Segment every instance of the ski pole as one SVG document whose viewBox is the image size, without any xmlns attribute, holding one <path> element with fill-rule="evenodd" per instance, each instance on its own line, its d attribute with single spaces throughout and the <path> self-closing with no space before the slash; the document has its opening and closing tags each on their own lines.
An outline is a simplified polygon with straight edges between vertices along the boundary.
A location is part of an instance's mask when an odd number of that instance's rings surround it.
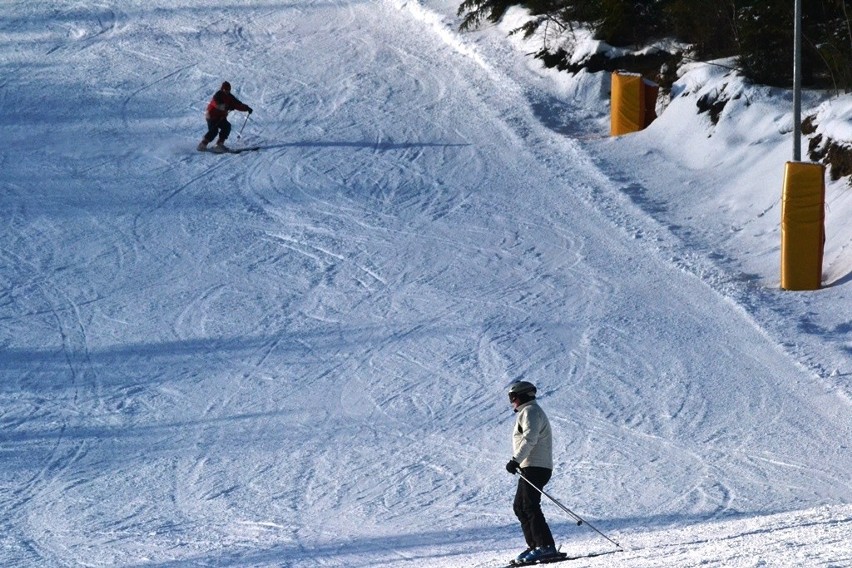
<svg viewBox="0 0 852 568">
<path fill-rule="evenodd" d="M 621 545 L 616 542 L 604 534 L 594 526 L 583 519 L 542 489 L 536 486 L 519 471 L 518 470 L 518 475 L 527 483 L 534 488 L 541 494 L 549 499 L 561 509 L 576 521 L 578 526 L 585 524 L 605 539 L 616 546 L 618 549 L 622 549 Z"/>
<path fill-rule="evenodd" d="M 241 128 L 238 134 L 237 139 L 239 140 L 241 137 L 242 132 L 246 125 L 248 119 L 251 113 L 248 113 L 246 116 L 244 123 Z"/>
</svg>

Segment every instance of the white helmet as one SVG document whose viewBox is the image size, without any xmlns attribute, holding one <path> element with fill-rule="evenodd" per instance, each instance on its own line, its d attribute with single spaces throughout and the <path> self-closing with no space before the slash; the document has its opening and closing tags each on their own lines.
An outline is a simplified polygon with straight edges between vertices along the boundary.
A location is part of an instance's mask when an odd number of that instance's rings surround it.
<svg viewBox="0 0 852 568">
<path fill-rule="evenodd" d="M 526 395 L 530 397 L 535 397 L 537 390 L 533 384 L 527 381 L 519 380 L 511 384 L 508 392 L 510 400 L 518 396 Z"/>
</svg>

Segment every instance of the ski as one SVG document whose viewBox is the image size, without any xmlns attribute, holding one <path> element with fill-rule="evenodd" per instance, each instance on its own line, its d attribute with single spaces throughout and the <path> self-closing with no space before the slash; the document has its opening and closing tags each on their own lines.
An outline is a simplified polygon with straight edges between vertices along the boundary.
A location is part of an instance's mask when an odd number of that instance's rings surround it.
<svg viewBox="0 0 852 568">
<path fill-rule="evenodd" d="M 566 553 L 560 552 L 557 556 L 540 560 L 535 562 L 525 563 L 519 563 L 512 561 L 505 565 L 504 568 L 515 568 L 527 566 L 534 566 L 564 562 L 574 560 L 592 558 L 616 553 L 622 550 L 613 550 L 611 551 L 598 552 L 580 555 L 571 556 Z"/>
<path fill-rule="evenodd" d="M 507 568 L 512 568 L 524 566 L 532 566 L 544 564 L 549 564 L 561 562 L 565 561 L 569 559 L 567 553 L 560 552 L 555 556 L 548 558 L 532 562 L 521 562 L 511 561 L 507 566 Z"/>
<path fill-rule="evenodd" d="M 199 150 L 202 152 L 213 154 L 219 154 L 223 155 L 230 154 L 238 154 L 246 152 L 256 151 L 262 149 L 262 146 L 252 146 L 243 148 L 229 149 L 225 150 L 209 149 Z"/>
</svg>

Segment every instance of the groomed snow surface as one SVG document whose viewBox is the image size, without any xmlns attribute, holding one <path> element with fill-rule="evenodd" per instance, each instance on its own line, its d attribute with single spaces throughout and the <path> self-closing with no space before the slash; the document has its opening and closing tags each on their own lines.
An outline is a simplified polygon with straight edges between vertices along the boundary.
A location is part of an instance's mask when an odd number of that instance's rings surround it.
<svg viewBox="0 0 852 568">
<path fill-rule="evenodd" d="M 510 506 L 516 480 L 505 472 L 513 417 L 504 391 L 512 379 L 534 381 L 554 427 L 556 468 L 549 492 L 625 548 L 623 552 L 573 561 L 568 566 L 669 567 L 852 566 L 852 386 L 852 247 L 848 180 L 829 183 L 825 289 L 795 294 L 777 289 L 781 176 L 790 148 L 788 92 L 756 89 L 730 103 L 718 125 L 695 111 L 695 99 L 710 89 L 747 87 L 714 67 L 687 69 L 662 117 L 643 133 L 608 139 L 605 77 L 546 72 L 507 31 L 511 20 L 466 35 L 455 32 L 458 0 L 100 0 L 8 0 L 0 5 L 0 100 L 3 137 L 0 170 L 0 566 L 186 567 L 211 566 L 374 567 L 497 567 L 525 547 Z M 235 155 L 198 154 L 205 104 L 224 79 L 255 113 L 232 113 L 232 147 L 261 145 L 260 151 Z M 573 555 L 612 551 L 614 546 L 546 502 L 543 508 L 563 549 Z M 825 132 L 842 133 L 851 105 L 811 96 Z"/>
</svg>

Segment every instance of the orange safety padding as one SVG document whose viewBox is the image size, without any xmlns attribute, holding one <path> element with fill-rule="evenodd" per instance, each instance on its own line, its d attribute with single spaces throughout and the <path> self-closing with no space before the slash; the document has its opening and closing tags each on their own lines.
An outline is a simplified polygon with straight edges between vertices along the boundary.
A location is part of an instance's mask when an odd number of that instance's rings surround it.
<svg viewBox="0 0 852 568">
<path fill-rule="evenodd" d="M 613 72 L 611 79 L 611 135 L 615 136 L 638 131 L 643 128 L 644 103 L 644 93 L 642 75 Z"/>
<path fill-rule="evenodd" d="M 650 125 L 656 117 L 656 104 L 659 88 L 656 84 L 643 78 L 640 74 L 620 72 L 614 72 L 611 77 L 611 135 L 615 136 L 639 131 Z"/>
<path fill-rule="evenodd" d="M 819 164 L 796 162 L 786 162 L 782 201 L 781 238 L 781 288 L 788 290 L 816 290 L 821 286 L 825 233 L 824 225 L 825 217 L 825 167 Z"/>
</svg>

